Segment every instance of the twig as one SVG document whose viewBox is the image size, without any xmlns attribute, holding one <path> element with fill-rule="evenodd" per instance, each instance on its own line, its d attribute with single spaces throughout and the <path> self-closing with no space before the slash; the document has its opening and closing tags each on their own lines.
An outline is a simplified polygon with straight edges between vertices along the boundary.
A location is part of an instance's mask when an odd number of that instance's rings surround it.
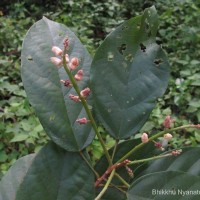
<svg viewBox="0 0 200 200">
<path fill-rule="evenodd" d="M 94 169 L 87 159 L 81 151 L 79 152 L 84 161 L 85 161 L 90 168 L 93 172 L 98 180 L 99 176 L 99 175 Z"/>
<path fill-rule="evenodd" d="M 158 133 L 153 136 L 149 138 L 149 141 L 152 141 L 160 137 L 166 133 L 168 133 L 179 130 L 187 128 L 200 128 L 200 124 L 196 125 L 186 125 L 170 129 L 167 129 Z M 141 148 L 148 143 L 140 143 L 140 144 L 136 146 L 126 154 L 120 159 L 115 163 L 119 163 L 126 159 L 132 154 Z"/>
<path fill-rule="evenodd" d="M 99 199 L 103 196 L 107 189 L 112 180 L 115 173 L 115 169 L 113 169 L 109 177 L 107 182 L 106 183 L 104 187 L 97 197 L 96 196 L 95 200 L 101 200 Z"/>
<path fill-rule="evenodd" d="M 113 152 L 111 157 L 112 163 L 115 155 L 115 154 L 119 141 L 117 139 L 113 150 Z"/>
<path fill-rule="evenodd" d="M 117 169 L 123 166 L 125 166 L 131 161 L 127 160 L 124 160 L 124 161 L 120 163 L 115 163 L 117 164 L 113 165 L 107 169 L 105 173 L 99 178 L 97 179 L 95 183 L 95 187 L 98 187 L 101 182 L 105 180 L 106 180 L 107 177 L 112 171 Z"/>
<path fill-rule="evenodd" d="M 129 188 L 131 186 L 117 173 L 115 173 L 115 175 L 123 184 Z M 127 165 L 128 165 L 128 164 L 127 163 Z"/>
</svg>

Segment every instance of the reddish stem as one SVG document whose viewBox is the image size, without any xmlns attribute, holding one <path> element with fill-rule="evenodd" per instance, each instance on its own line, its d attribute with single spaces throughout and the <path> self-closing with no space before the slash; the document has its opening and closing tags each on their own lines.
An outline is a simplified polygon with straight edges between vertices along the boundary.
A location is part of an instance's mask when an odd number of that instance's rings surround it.
<svg viewBox="0 0 200 200">
<path fill-rule="evenodd" d="M 117 169 L 121 167 L 125 166 L 129 163 L 131 162 L 127 159 L 119 163 L 117 163 L 115 164 L 110 167 L 108 167 L 108 168 L 104 174 L 99 178 L 97 179 L 95 183 L 95 187 L 98 187 L 102 182 L 103 181 L 107 178 L 110 173 L 111 175 L 111 172 L 115 169 Z"/>
</svg>

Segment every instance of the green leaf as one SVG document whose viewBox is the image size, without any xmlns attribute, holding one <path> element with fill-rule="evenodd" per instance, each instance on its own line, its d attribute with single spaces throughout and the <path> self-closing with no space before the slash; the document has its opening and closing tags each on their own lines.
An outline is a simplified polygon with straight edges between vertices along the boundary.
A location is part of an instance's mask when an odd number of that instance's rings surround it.
<svg viewBox="0 0 200 200">
<path fill-rule="evenodd" d="M 132 184 L 128 192 L 128 200 L 147 200 L 156 199 L 161 200 L 159 199 L 170 200 L 183 200 L 187 199 L 194 200 L 198 200 L 199 198 L 199 189 L 200 181 L 200 177 L 188 174 L 181 172 L 174 172 L 169 171 L 165 172 L 161 172 L 149 174 L 140 178 L 134 182 Z M 188 193 L 191 192 L 191 194 Z M 196 196 L 195 194 L 196 191 Z"/>
<path fill-rule="evenodd" d="M 145 10 L 143 15 L 131 19 L 125 22 L 109 35 L 101 45 L 97 51 L 93 60 L 91 70 L 91 83 L 90 83 L 93 94 L 94 106 L 97 116 L 113 137 L 117 139 L 122 139 L 127 138 L 136 133 L 141 128 L 148 118 L 155 105 L 157 98 L 163 95 L 167 86 L 169 75 L 169 68 L 166 56 L 160 46 L 156 44 L 155 38 L 158 23 L 156 11 L 154 7 Z"/>
<path fill-rule="evenodd" d="M 28 171 L 18 191 L 17 195 L 16 200 L 28 200 L 66 200 L 66 199 L 75 200 L 79 199 L 86 200 L 94 200 L 94 177 L 93 173 L 85 162 L 79 154 L 79 153 L 68 152 L 62 149 L 53 143 L 49 143 L 38 153 Z"/>
<path fill-rule="evenodd" d="M 12 142 L 17 142 L 24 141 L 30 136 L 28 134 L 22 133 L 16 133 L 16 135 L 9 141 Z"/>
<path fill-rule="evenodd" d="M 139 175 L 143 175 L 161 171 L 179 171 L 187 173 L 193 175 L 200 176 L 200 156 L 199 158 L 200 152 L 200 147 L 192 147 L 188 148 L 182 148 L 183 152 L 179 155 L 177 157 L 173 156 L 174 157 L 168 157 L 160 159 L 150 162 L 148 168 Z"/>
<path fill-rule="evenodd" d="M 22 182 L 25 175 L 26 175 L 27 171 L 31 164 L 35 155 L 36 154 L 32 154 L 21 158 L 11 167 L 7 173 L 2 179 L 0 183 L 0 200 L 15 200 L 16 198 L 16 194 L 19 187 Z"/>
<path fill-rule="evenodd" d="M 28 32 L 24 40 L 23 45 L 21 59 L 22 57 L 22 66 L 21 70 L 23 83 L 28 97 L 46 132 L 53 141 L 60 146 L 69 151 L 78 151 L 90 144 L 94 136 L 90 122 L 86 125 L 81 125 L 75 122 L 77 118 L 81 118 L 86 116 L 86 113 L 81 103 L 76 103 L 68 98 L 69 93 L 76 94 L 74 89 L 63 86 L 60 82 L 61 79 L 69 79 L 63 67 L 58 70 L 50 61 L 50 57 L 54 56 L 51 50 L 52 46 L 58 46 L 63 49 L 63 41 L 67 36 L 69 39 L 69 52 L 70 59 L 73 57 L 78 57 L 80 61 L 78 69 L 73 72 L 74 74 L 80 69 L 84 69 L 84 80 L 79 83 L 80 90 L 84 88 L 88 85 L 89 75 L 89 70 L 91 63 L 91 57 L 75 35 L 75 34 L 63 25 L 52 21 L 44 17 L 44 18 L 34 24 Z"/>
</svg>

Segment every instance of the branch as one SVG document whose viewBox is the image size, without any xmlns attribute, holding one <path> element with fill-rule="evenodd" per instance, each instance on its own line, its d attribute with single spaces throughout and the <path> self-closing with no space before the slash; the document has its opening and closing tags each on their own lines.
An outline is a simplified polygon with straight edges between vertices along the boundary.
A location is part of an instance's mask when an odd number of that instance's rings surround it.
<svg viewBox="0 0 200 200">
<path fill-rule="evenodd" d="M 103 195 L 106 191 L 108 187 L 112 180 L 115 173 L 115 169 L 113 169 L 109 177 L 107 182 L 106 183 L 104 187 L 97 197 L 96 196 L 95 200 L 100 200 Z"/>
<path fill-rule="evenodd" d="M 191 124 L 193 125 L 186 125 L 170 129 L 167 129 L 156 134 L 149 138 L 149 141 L 152 141 L 158 138 L 167 133 L 168 133 L 179 130 L 187 128 L 200 128 L 200 124 L 195 125 Z M 148 143 L 140 143 L 140 144 L 136 146 L 126 154 L 120 159 L 115 163 L 119 163 L 126 159 L 132 154 L 141 148 L 146 144 Z"/>
</svg>

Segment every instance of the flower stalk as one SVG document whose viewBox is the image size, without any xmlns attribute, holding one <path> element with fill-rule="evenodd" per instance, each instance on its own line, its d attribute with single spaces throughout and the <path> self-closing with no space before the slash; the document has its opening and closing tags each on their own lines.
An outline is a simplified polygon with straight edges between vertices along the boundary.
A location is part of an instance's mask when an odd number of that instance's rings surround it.
<svg viewBox="0 0 200 200">
<path fill-rule="evenodd" d="M 200 126 L 199 125 L 195 125 L 191 124 L 190 125 L 186 125 L 174 128 L 168 129 L 167 129 L 156 134 L 149 138 L 149 142 L 152 141 L 153 141 L 158 138 L 164 135 L 165 134 L 175 131 L 184 129 L 189 128 L 200 128 Z M 115 163 L 119 163 L 126 159 L 132 154 L 143 147 L 146 143 L 140 143 L 131 150 Z"/>
<path fill-rule="evenodd" d="M 67 73 L 71 83 L 73 86 L 79 97 L 80 101 L 81 101 L 84 108 L 87 114 L 91 124 L 97 136 L 104 151 L 106 157 L 110 166 L 112 165 L 112 161 L 109 154 L 104 142 L 102 138 L 100 132 L 99 134 L 98 129 L 95 121 L 89 108 L 87 103 L 85 99 L 81 94 L 81 92 L 76 82 L 76 81 L 73 76 L 67 65 L 67 60 L 66 62 L 65 54 L 67 53 L 67 49 L 65 45 L 63 54 L 63 65 L 66 72 Z"/>
</svg>

